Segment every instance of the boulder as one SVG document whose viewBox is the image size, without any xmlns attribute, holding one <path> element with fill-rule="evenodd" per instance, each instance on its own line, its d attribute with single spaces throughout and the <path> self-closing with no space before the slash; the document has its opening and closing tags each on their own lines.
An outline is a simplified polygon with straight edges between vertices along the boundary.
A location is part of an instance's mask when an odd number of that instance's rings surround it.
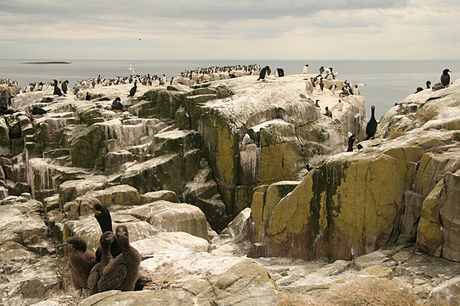
<svg viewBox="0 0 460 306">
<path fill-rule="evenodd" d="M 184 203 L 174 203 L 166 201 L 158 201 L 152 203 L 143 205 L 123 211 L 124 214 L 129 214 L 136 218 L 143 220 L 164 231 L 173 232 L 183 231 L 198 237 L 208 240 L 208 236 L 206 222 L 206 218 L 203 212 L 198 208 L 192 205 Z"/>
<path fill-rule="evenodd" d="M 140 197 L 137 189 L 131 186 L 127 185 L 117 185 L 101 190 L 97 190 L 89 192 L 83 197 L 88 198 L 94 198 L 98 199 L 101 204 L 108 208 L 114 205 L 137 205 L 141 203 Z"/>
<path fill-rule="evenodd" d="M 108 184 L 106 180 L 102 178 L 92 178 L 94 179 L 82 180 L 72 180 L 66 181 L 59 185 L 59 202 L 61 209 L 63 208 L 65 203 L 74 200 L 79 196 L 81 196 L 85 194 L 89 191 L 105 189 Z"/>
<path fill-rule="evenodd" d="M 160 191 L 155 191 L 146 193 L 142 195 L 140 195 L 141 203 L 141 204 L 145 204 L 157 201 L 163 200 L 171 202 L 178 203 L 179 201 L 175 192 L 168 190 L 158 190 Z"/>
</svg>

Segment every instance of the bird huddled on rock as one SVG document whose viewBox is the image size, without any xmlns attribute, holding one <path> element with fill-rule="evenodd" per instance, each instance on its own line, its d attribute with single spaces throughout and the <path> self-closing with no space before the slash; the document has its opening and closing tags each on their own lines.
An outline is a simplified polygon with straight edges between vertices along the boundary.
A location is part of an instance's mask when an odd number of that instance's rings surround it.
<svg viewBox="0 0 460 306">
<path fill-rule="evenodd" d="M 122 249 L 122 253 L 111 261 L 103 270 L 103 274 L 98 283 L 99 291 L 100 292 L 111 290 L 131 291 L 135 289 L 135 284 L 139 277 L 139 268 L 142 258 L 139 252 L 129 244 L 129 236 L 127 227 L 124 225 L 118 225 L 115 233 Z"/>
<path fill-rule="evenodd" d="M 87 281 L 90 274 L 91 268 L 91 263 L 95 256 L 94 252 L 87 250 L 87 242 L 82 238 L 78 236 L 71 236 L 66 239 L 66 243 L 57 246 L 55 247 L 69 246 L 73 248 L 73 251 L 70 253 L 69 258 L 67 265 L 67 268 L 71 270 L 71 282 L 76 290 L 80 290 L 82 292 L 83 289 L 88 289 Z"/>
<path fill-rule="evenodd" d="M 101 261 L 96 264 L 91 270 L 87 283 L 90 290 L 89 293 L 91 295 L 99 292 L 98 283 L 103 274 L 103 270 L 109 263 L 113 258 L 110 252 L 111 245 L 114 240 L 115 236 L 112 231 L 106 231 L 101 235 L 100 240 L 100 244 L 102 251 Z"/>
<path fill-rule="evenodd" d="M 374 137 L 375 134 L 377 129 L 377 124 L 378 124 L 375 118 L 375 106 L 371 106 L 371 117 L 366 127 L 366 132 L 367 136 L 366 140 L 370 139 L 370 138 Z"/>
<path fill-rule="evenodd" d="M 41 108 L 34 106 L 31 111 L 32 115 L 42 115 L 47 113 L 47 111 Z"/>
<path fill-rule="evenodd" d="M 271 71 L 269 67 L 270 66 L 266 66 L 260 71 L 259 78 L 258 77 L 257 81 L 261 80 L 265 81 L 265 77 L 266 75 L 270 75 Z"/>
<path fill-rule="evenodd" d="M 113 111 L 114 110 L 118 110 L 123 111 L 124 109 L 124 107 L 122 103 L 121 104 L 121 99 L 120 97 L 116 97 L 112 103 L 111 107 Z"/>
</svg>

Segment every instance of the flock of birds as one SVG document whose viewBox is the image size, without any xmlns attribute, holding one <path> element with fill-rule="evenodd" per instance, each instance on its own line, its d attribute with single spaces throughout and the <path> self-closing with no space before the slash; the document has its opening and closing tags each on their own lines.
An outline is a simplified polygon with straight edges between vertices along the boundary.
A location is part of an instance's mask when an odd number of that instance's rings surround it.
<svg viewBox="0 0 460 306">
<path fill-rule="evenodd" d="M 72 236 L 67 238 L 65 243 L 55 246 L 58 247 L 68 246 L 73 249 L 69 256 L 67 267 L 71 273 L 71 282 L 75 289 L 80 291 L 83 295 L 83 290 L 89 290 L 89 295 L 111 290 L 131 291 L 136 290 L 141 290 L 151 279 L 139 274 L 139 267 L 142 260 L 152 256 L 148 256 L 143 258 L 137 250 L 130 245 L 128 229 L 125 225 L 118 225 L 114 234 L 112 231 L 112 222 L 110 214 L 107 208 L 100 204 L 95 204 L 94 207 L 87 207 L 93 211 L 102 231 L 100 238 L 100 245 L 95 254 L 91 251 L 87 250 L 87 243 L 82 237 L 76 236 Z"/>
<path fill-rule="evenodd" d="M 431 86 L 431 81 L 426 81 L 426 89 L 428 89 L 432 88 L 433 92 L 447 87 L 450 85 L 450 77 L 449 72 L 453 72 L 448 69 L 444 69 L 440 78 L 440 81 L 442 81 L 437 83 L 432 87 Z M 417 87 L 415 93 L 417 93 L 424 90 L 422 87 Z"/>
</svg>

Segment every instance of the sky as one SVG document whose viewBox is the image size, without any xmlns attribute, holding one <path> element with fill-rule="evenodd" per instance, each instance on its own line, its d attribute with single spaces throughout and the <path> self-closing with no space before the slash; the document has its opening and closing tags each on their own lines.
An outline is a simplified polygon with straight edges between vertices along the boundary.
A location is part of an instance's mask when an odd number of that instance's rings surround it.
<svg viewBox="0 0 460 306">
<path fill-rule="evenodd" d="M 237 0 L 148 0 L 80 0 L 76 1 L 50 0 L 0 0 L 0 58 L 49 59 L 57 60 L 76 59 L 279 59 L 287 60 L 308 59 L 395 59 L 411 60 L 457 59 L 460 52 L 460 0 L 256 0 L 251 1 Z"/>
</svg>

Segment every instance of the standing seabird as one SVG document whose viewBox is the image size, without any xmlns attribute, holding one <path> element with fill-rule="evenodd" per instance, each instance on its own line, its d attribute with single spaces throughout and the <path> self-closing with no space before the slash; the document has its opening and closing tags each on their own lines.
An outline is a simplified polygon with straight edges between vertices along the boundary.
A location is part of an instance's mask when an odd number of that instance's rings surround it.
<svg viewBox="0 0 460 306">
<path fill-rule="evenodd" d="M 61 88 L 60 90 L 58 86 L 58 82 L 55 78 L 54 83 L 54 88 L 53 95 L 63 96 L 62 95 Z"/>
<path fill-rule="evenodd" d="M 325 71 L 324 66 L 321 66 L 319 69 L 320 74 L 321 76 L 324 72 Z"/>
<path fill-rule="evenodd" d="M 67 86 L 69 82 L 67 79 L 66 81 L 64 81 L 61 85 L 62 92 L 65 94 L 67 94 L 68 86 Z"/>
<path fill-rule="evenodd" d="M 309 73 L 308 72 L 308 66 L 310 65 L 306 64 L 303 68 L 303 69 L 302 73 L 305 74 Z"/>
<path fill-rule="evenodd" d="M 352 152 L 353 150 L 353 145 L 356 139 L 356 136 L 355 135 L 351 135 L 348 140 L 348 147 L 347 152 Z"/>
<path fill-rule="evenodd" d="M 134 97 L 135 94 L 137 89 L 137 80 L 134 81 L 134 86 L 132 87 L 128 96 L 129 97 Z"/>
<path fill-rule="evenodd" d="M 429 81 L 426 81 L 426 88 L 429 89 L 431 88 L 431 81 L 427 80 Z"/>
<path fill-rule="evenodd" d="M 448 69 L 444 69 L 440 79 L 442 84 L 445 86 L 443 87 L 445 87 L 449 86 L 450 82 L 450 75 L 447 73 L 452 72 Z"/>
<path fill-rule="evenodd" d="M 377 129 L 377 122 L 375 118 L 375 106 L 371 106 L 371 117 L 366 127 L 366 131 L 367 137 L 365 140 L 367 140 L 373 137 L 374 137 L 375 134 Z"/>
<path fill-rule="evenodd" d="M 67 268 L 71 270 L 71 281 L 75 289 L 78 290 L 88 289 L 87 281 L 90 274 L 91 268 L 91 263 L 95 256 L 94 252 L 88 251 L 87 248 L 87 242 L 82 238 L 78 236 L 74 236 L 66 238 L 66 243 L 57 246 L 55 247 L 70 246 L 74 249 L 70 254 L 69 259 L 67 264 Z"/>
<path fill-rule="evenodd" d="M 112 231 L 106 231 L 101 235 L 100 240 L 100 244 L 102 251 L 101 261 L 94 266 L 91 270 L 87 283 L 90 290 L 89 294 L 91 295 L 99 292 L 98 283 L 103 274 L 103 270 L 109 263 L 113 258 L 110 252 L 111 245 L 114 240 L 115 236 Z"/>
<path fill-rule="evenodd" d="M 329 117 L 332 118 L 332 113 L 328 108 L 326 105 L 325 110 L 325 114 L 324 115 Z"/>
<path fill-rule="evenodd" d="M 127 228 L 125 225 L 118 225 L 116 229 L 116 236 L 122 249 L 122 253 L 111 261 L 103 270 L 103 274 L 98 283 L 99 291 L 100 292 L 111 290 L 131 291 L 135 289 L 135 284 L 139 276 L 139 268 L 142 257 L 138 251 L 129 244 L 129 236 Z"/>
</svg>

